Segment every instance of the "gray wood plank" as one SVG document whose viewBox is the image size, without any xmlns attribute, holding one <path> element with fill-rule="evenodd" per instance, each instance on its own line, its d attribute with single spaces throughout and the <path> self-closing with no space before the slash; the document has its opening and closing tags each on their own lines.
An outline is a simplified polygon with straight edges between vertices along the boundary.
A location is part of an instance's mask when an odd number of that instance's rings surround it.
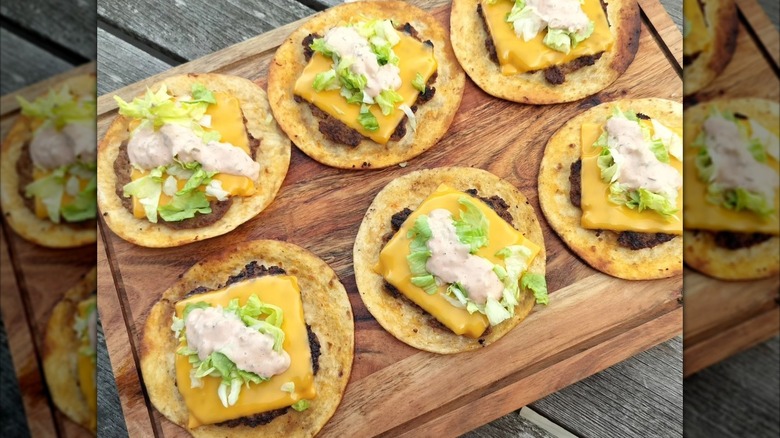
<svg viewBox="0 0 780 438">
<path fill-rule="evenodd" d="M 73 65 L 30 43 L 5 29 L 0 29 L 0 94 L 4 95 L 72 68 Z"/>
<path fill-rule="evenodd" d="M 191 0 L 180 0 L 161 2 L 153 0 L 133 0 L 124 2 L 100 1 L 98 5 L 98 15 L 100 20 L 115 28 L 126 31 L 129 35 L 144 44 L 158 49 L 165 54 L 180 61 L 191 60 L 208 54 L 293 21 L 314 14 L 314 10 L 292 0 L 272 0 L 261 2 L 249 0 L 218 0 L 206 2 Z"/>
<path fill-rule="evenodd" d="M 773 0 L 759 0 L 759 2 L 764 9 L 767 14 L 776 27 L 780 28 L 780 2 Z"/>
<path fill-rule="evenodd" d="M 102 29 L 97 28 L 97 42 L 100 55 L 97 62 L 98 86 L 98 95 L 104 94 L 129 84 L 136 82 L 149 76 L 169 69 L 171 65 L 118 38 Z"/>
<path fill-rule="evenodd" d="M 109 354 L 107 350 L 102 326 L 99 322 L 98 326 L 97 349 L 97 378 L 98 414 L 97 435 L 103 437 L 124 437 L 128 435 L 121 405 L 110 361 Z"/>
<path fill-rule="evenodd" d="M 780 437 L 780 424 L 777 419 L 780 407 L 780 337 L 776 337 L 768 341 L 718 364 L 710 367 L 686 379 L 684 392 L 685 404 L 685 435 L 692 438 L 729 437 Z"/>
<path fill-rule="evenodd" d="M 555 438 L 555 435 L 542 428 L 520 415 L 520 409 L 504 416 L 499 419 L 484 425 L 463 435 L 462 438 L 492 438 L 504 436 L 511 436 L 517 438 Z"/>
<path fill-rule="evenodd" d="M 682 394 L 682 337 L 677 337 L 542 399 L 530 405 L 535 411 L 580 436 L 621 437 L 639 437 L 658 436 L 669 437 L 682 436 L 683 399 Z"/>
<path fill-rule="evenodd" d="M 22 397 L 19 388 L 19 383 L 17 378 L 8 346 L 7 334 L 4 327 L 2 319 L 2 315 L 0 315 L 0 424 L 0 436 L 8 437 L 23 436 L 29 436 L 29 431 L 23 409 Z"/>
<path fill-rule="evenodd" d="M 61 0 L 26 0 L 24 1 L 4 1 L 0 7 L 0 13 L 20 26 L 44 37 L 87 59 L 95 59 L 96 53 L 95 21 L 96 17 L 96 0 L 83 0 L 62 2 Z"/>
</svg>

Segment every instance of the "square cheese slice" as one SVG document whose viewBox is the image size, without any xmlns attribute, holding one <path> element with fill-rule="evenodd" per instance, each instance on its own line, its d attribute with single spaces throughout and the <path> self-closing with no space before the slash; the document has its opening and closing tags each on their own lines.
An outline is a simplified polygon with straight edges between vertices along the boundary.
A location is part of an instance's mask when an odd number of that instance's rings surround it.
<svg viewBox="0 0 780 438">
<path fill-rule="evenodd" d="M 549 67 L 566 63 L 583 56 L 593 55 L 611 49 L 614 40 L 605 15 L 599 0 L 584 0 L 581 7 L 585 13 L 594 24 L 594 30 L 592 35 L 570 50 L 568 54 L 551 49 L 542 42 L 547 33 L 546 29 L 539 32 L 536 37 L 526 42 L 523 38 L 517 36 L 511 23 L 506 22 L 506 18 L 514 5 L 514 1 L 506 0 L 500 0 L 492 4 L 486 0 L 482 0 L 481 5 L 487 25 L 495 46 L 502 74 L 511 75 L 545 69 Z"/>
<path fill-rule="evenodd" d="M 769 217 L 763 218 L 750 211 L 734 211 L 707 201 L 707 188 L 708 184 L 700 179 L 694 162 L 700 148 L 686 146 L 684 158 L 686 170 L 684 176 L 685 191 L 684 210 L 684 224 L 686 229 L 695 230 L 724 231 L 752 233 L 757 232 L 776 235 L 780 234 L 780 190 L 776 190 L 774 199 L 775 213 Z M 767 165 L 780 175 L 780 163 L 767 153 Z M 702 130 L 697 129 L 694 131 L 685 133 L 686 145 L 690 145 Z M 779 127 L 765 127 L 778 136 Z"/>
<path fill-rule="evenodd" d="M 176 354 L 175 363 L 177 386 L 189 410 L 189 427 L 193 428 L 201 425 L 216 423 L 289 406 L 301 399 L 313 399 L 316 395 L 308 336 L 305 323 L 300 291 L 296 277 L 286 276 L 266 276 L 238 282 L 220 290 L 195 295 L 176 303 L 175 310 L 177 317 L 181 318 L 187 303 L 206 302 L 213 306 L 227 307 L 231 299 L 238 298 L 240 305 L 244 305 L 252 294 L 256 294 L 261 301 L 281 307 L 283 314 L 283 321 L 281 327 L 285 334 L 283 348 L 291 357 L 290 367 L 283 373 L 272 377 L 268 381 L 243 387 L 235 405 L 226 408 L 222 405 L 217 392 L 222 378 L 207 376 L 202 379 L 203 387 L 193 389 L 190 384 L 190 373 L 193 368 L 187 356 Z M 281 386 L 288 382 L 294 382 L 294 392 L 290 393 L 281 390 Z"/>
<path fill-rule="evenodd" d="M 525 238 L 522 234 L 501 218 L 487 205 L 481 200 L 442 184 L 410 215 L 399 230 L 381 251 L 378 264 L 374 267 L 374 271 L 382 276 L 392 285 L 413 302 L 432 315 L 440 322 L 456 334 L 478 339 L 489 325 L 487 317 L 479 312 L 471 314 L 465 309 L 454 307 L 439 293 L 431 295 L 411 283 L 411 274 L 407 260 L 411 240 L 406 234 L 413 226 L 418 216 L 427 214 L 436 209 L 445 209 L 451 212 L 455 218 L 459 217 L 461 208 L 458 200 L 463 197 L 468 197 L 486 217 L 489 223 L 488 245 L 478 250 L 475 254 L 486 259 L 495 264 L 505 265 L 503 259 L 495 256 L 498 251 L 509 245 L 524 245 L 532 250 L 529 265 L 540 250 L 539 246 Z M 446 291 L 446 285 L 441 285 L 438 292 Z"/>
<path fill-rule="evenodd" d="M 294 93 L 364 136 L 380 144 L 386 144 L 398 125 L 405 116 L 404 112 L 397 108 L 387 116 L 382 113 L 378 105 L 371 105 L 369 110 L 376 117 L 379 127 L 376 131 L 367 131 L 358 121 L 361 105 L 348 103 L 340 93 L 340 89 L 317 91 L 312 87 L 317 74 L 330 70 L 334 66 L 331 58 L 315 52 L 295 84 Z M 396 92 L 402 96 L 403 101 L 397 105 L 406 105 L 411 108 L 416 102 L 419 92 L 412 84 L 418 73 L 422 76 L 425 82 L 437 71 L 437 63 L 433 55 L 433 48 L 399 30 L 400 42 L 392 48 L 399 59 L 398 65 L 402 84 Z"/>
<path fill-rule="evenodd" d="M 641 212 L 622 205 L 618 205 L 609 201 L 609 185 L 602 180 L 597 160 L 601 150 L 592 146 L 603 132 L 603 124 L 583 123 L 581 130 L 582 154 L 581 181 L 581 207 L 582 211 L 581 222 L 582 227 L 588 229 L 622 231 L 633 231 L 645 233 L 653 233 L 682 234 L 682 188 L 678 190 L 677 205 L 678 212 L 673 216 L 666 218 L 652 210 L 645 210 Z M 683 163 L 670 155 L 670 164 L 682 174 L 683 170 Z M 674 132 L 681 135 L 681 127 L 668 127 Z M 652 131 L 652 125 L 647 125 Z"/>
</svg>

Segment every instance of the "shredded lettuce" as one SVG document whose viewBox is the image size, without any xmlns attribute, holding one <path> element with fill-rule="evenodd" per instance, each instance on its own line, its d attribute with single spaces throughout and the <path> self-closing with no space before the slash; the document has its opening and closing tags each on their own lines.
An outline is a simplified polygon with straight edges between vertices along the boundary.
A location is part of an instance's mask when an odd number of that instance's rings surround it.
<svg viewBox="0 0 780 438">
<path fill-rule="evenodd" d="M 310 407 L 310 403 L 308 400 L 302 399 L 291 405 L 291 406 L 295 411 L 301 412 L 306 410 Z"/>
<path fill-rule="evenodd" d="M 539 304 L 548 305 L 549 300 L 546 282 L 544 275 L 530 272 L 525 272 L 522 277 L 520 284 L 522 288 L 533 291 L 537 303 Z"/>
<path fill-rule="evenodd" d="M 337 64 L 335 70 L 341 84 L 348 89 L 352 91 L 363 91 L 367 83 L 367 78 L 363 75 L 354 73 L 350 67 L 354 62 L 354 58 L 350 57 L 340 58 Z"/>
<path fill-rule="evenodd" d="M 669 154 L 665 145 L 662 140 L 657 139 L 652 141 L 650 145 L 650 149 L 655 155 L 657 160 L 664 163 L 669 163 L 670 161 Z"/>
<path fill-rule="evenodd" d="M 421 93 L 425 93 L 426 87 L 426 83 L 422 75 L 418 72 L 415 77 L 415 78 L 412 82 L 413 87 L 419 91 Z"/>
<path fill-rule="evenodd" d="M 640 212 L 649 209 L 665 217 L 670 217 L 679 211 L 676 207 L 676 198 L 671 194 L 665 195 L 654 193 L 642 188 L 635 190 L 630 190 L 625 186 L 618 183 L 612 183 L 609 188 L 610 192 L 609 197 L 610 201 L 619 205 L 624 205 L 629 208 L 634 209 Z"/>
<path fill-rule="evenodd" d="M 216 104 L 216 98 L 212 91 L 208 90 L 205 86 L 199 83 L 195 83 L 192 87 L 192 100 L 188 101 L 188 103 L 201 103 Z"/>
<path fill-rule="evenodd" d="M 60 210 L 63 193 L 64 193 L 65 177 L 67 170 L 67 166 L 62 166 L 47 176 L 31 183 L 25 187 L 25 196 L 30 197 L 34 196 L 40 198 L 46 209 L 50 220 L 55 223 L 60 223 Z"/>
<path fill-rule="evenodd" d="M 242 386 L 249 387 L 250 383 L 258 384 L 270 379 L 241 369 L 223 353 L 215 351 L 202 361 L 199 357 L 197 351 L 189 347 L 186 341 L 185 321 L 192 310 L 211 307 L 207 302 L 197 302 L 186 305 L 181 319 L 174 316 L 171 329 L 179 340 L 184 343 L 176 352 L 187 357 L 193 368 L 191 375 L 191 387 L 202 387 L 202 377 L 211 376 L 222 379 L 217 391 L 221 402 L 226 407 L 234 405 L 238 399 Z M 257 295 L 252 294 L 244 305 L 238 305 L 238 299 L 233 299 L 223 311 L 236 315 L 245 325 L 262 333 L 267 333 L 270 327 L 282 334 L 274 336 L 274 350 L 279 352 L 284 341 L 284 333 L 280 329 L 283 319 L 283 312 L 281 308 L 261 301 Z M 294 383 L 290 382 L 282 386 L 282 391 L 294 392 Z"/>
<path fill-rule="evenodd" d="M 96 165 L 92 163 L 78 163 L 62 166 L 48 175 L 29 184 L 25 188 L 25 196 L 39 198 L 45 207 L 49 219 L 55 223 L 60 223 L 62 218 L 69 222 L 76 222 L 95 218 L 97 213 L 96 204 Z M 67 193 L 74 198 L 67 206 L 62 204 L 63 195 Z M 80 180 L 89 180 L 84 188 L 80 190 Z"/>
<path fill-rule="evenodd" d="M 159 200 L 162 190 L 162 184 L 163 180 L 162 175 L 165 169 L 164 165 L 151 170 L 149 174 L 135 180 L 127 184 L 123 188 L 123 193 L 124 197 L 128 197 L 135 196 L 144 208 L 147 219 L 153 223 L 157 223 L 158 208 Z"/>
<path fill-rule="evenodd" d="M 568 32 L 564 30 L 548 28 L 547 33 L 543 40 L 544 44 L 554 50 L 568 54 L 571 50 L 572 42 Z"/>
<path fill-rule="evenodd" d="M 512 27 L 517 35 L 522 37 L 525 42 L 529 41 L 535 37 L 543 29 L 547 28 L 547 33 L 544 38 L 543 43 L 552 49 L 558 51 L 565 53 L 569 53 L 571 49 L 592 35 L 595 25 L 593 21 L 589 21 L 586 28 L 577 32 L 571 32 L 566 29 L 549 27 L 549 25 L 537 12 L 535 8 L 527 5 L 525 0 L 515 0 L 513 7 L 507 15 L 506 20 Z"/>
<path fill-rule="evenodd" d="M 97 181 L 97 175 L 95 174 L 90 179 L 85 187 L 79 191 L 72 202 L 62 207 L 61 212 L 64 219 L 68 222 L 77 222 L 96 218 L 97 214 L 97 203 L 96 199 Z"/>
<path fill-rule="evenodd" d="M 180 221 L 186 219 L 193 218 L 198 213 L 204 214 L 211 213 L 211 209 L 210 204 L 204 192 L 197 190 L 190 190 L 192 191 L 182 193 L 182 191 L 178 192 L 166 205 L 158 206 L 157 210 L 161 218 L 168 222 Z"/>
<path fill-rule="evenodd" d="M 340 88 L 340 84 L 338 79 L 336 76 L 336 72 L 333 68 L 324 72 L 321 72 L 316 75 L 313 83 L 313 87 L 316 91 L 331 90 Z"/>
<path fill-rule="evenodd" d="M 492 298 L 488 298 L 485 304 L 485 314 L 488 318 L 490 326 L 495 326 L 512 316 L 508 310 L 504 307 L 496 300 Z"/>
<path fill-rule="evenodd" d="M 381 110 L 384 115 L 388 115 L 392 113 L 395 109 L 395 104 L 398 103 L 403 102 L 403 97 L 398 93 L 390 89 L 386 89 L 381 92 L 375 99 L 376 103 L 379 105 Z"/>
<path fill-rule="evenodd" d="M 751 192 L 742 188 L 730 189 L 724 189 L 717 184 L 711 184 L 708 186 L 707 201 L 713 204 L 720 205 L 730 210 L 739 211 L 750 211 L 764 218 L 774 214 L 774 208 L 762 194 Z"/>
<path fill-rule="evenodd" d="M 20 96 L 16 97 L 21 109 L 22 114 L 44 120 L 54 125 L 56 129 L 60 129 L 67 124 L 79 121 L 87 121 L 94 120 L 96 116 L 96 108 L 94 99 L 78 99 L 72 95 L 69 86 L 64 86 L 57 90 L 52 89 L 45 95 L 37 98 L 32 103 Z"/>
<path fill-rule="evenodd" d="M 411 282 L 415 285 L 423 289 L 429 294 L 434 294 L 438 290 L 438 286 L 433 275 L 428 272 L 426 266 L 426 262 L 430 258 L 431 254 L 427 246 L 427 241 L 432 237 L 432 233 L 428 223 L 428 217 L 425 215 L 420 215 L 416 219 L 413 227 L 407 233 L 407 238 L 411 239 L 410 248 L 410 253 L 407 257 L 407 262 L 409 266 L 412 277 Z"/>
<path fill-rule="evenodd" d="M 315 52 L 319 53 L 327 57 L 332 57 L 334 53 L 333 49 L 325 43 L 324 38 L 317 38 L 312 41 L 309 47 Z"/>
<path fill-rule="evenodd" d="M 453 221 L 460 242 L 469 246 L 472 254 L 488 244 L 488 233 L 489 223 L 487 219 L 478 207 L 470 200 L 466 197 L 461 197 L 458 201 L 465 209 L 461 208 L 459 219 Z"/>
<path fill-rule="evenodd" d="M 364 104 L 364 107 L 359 114 L 358 120 L 362 127 L 368 131 L 375 131 L 379 129 L 378 121 L 374 115 L 368 109 Z"/>
</svg>

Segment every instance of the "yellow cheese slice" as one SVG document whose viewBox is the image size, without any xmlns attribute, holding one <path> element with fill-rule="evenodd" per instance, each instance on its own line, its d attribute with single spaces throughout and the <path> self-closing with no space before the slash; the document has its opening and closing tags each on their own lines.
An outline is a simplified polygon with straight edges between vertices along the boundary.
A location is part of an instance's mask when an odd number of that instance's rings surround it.
<svg viewBox="0 0 780 438">
<path fill-rule="evenodd" d="M 41 219 L 45 219 L 49 217 L 47 208 L 40 197 L 36 196 L 34 197 L 35 204 L 35 216 Z M 48 170 L 44 170 L 37 168 L 33 168 L 33 180 L 37 181 L 49 176 L 54 171 Z M 75 201 L 75 197 L 70 195 L 64 191 L 61 200 L 61 208 L 67 206 Z M 76 177 L 79 181 L 79 190 L 83 190 L 90 181 Z M 69 174 L 66 178 L 70 178 Z"/>
<path fill-rule="evenodd" d="M 221 136 L 221 142 L 228 143 L 240 148 L 250 155 L 249 142 L 239 101 L 235 96 L 225 93 L 215 92 L 216 104 L 209 105 L 205 115 L 211 115 L 211 127 L 206 129 L 218 131 Z M 223 190 L 227 191 L 232 196 L 252 196 L 255 192 L 255 184 L 250 178 L 238 175 L 230 175 L 222 173 L 215 175 L 213 179 L 221 182 Z M 145 218 L 145 211 L 139 200 L 133 195 L 133 213 L 136 218 Z M 133 181 L 148 174 L 150 172 L 133 169 L 131 175 Z M 168 204 L 172 198 L 163 193 L 160 198 L 159 207 Z M 186 181 L 179 181 L 179 189 L 183 188 Z M 205 190 L 203 186 L 198 190 Z"/>
<path fill-rule="evenodd" d="M 77 363 L 77 371 L 80 389 L 86 400 L 91 413 L 94 413 L 90 418 L 91 425 L 93 429 L 96 422 L 96 406 L 97 402 L 96 381 L 96 366 L 95 357 L 81 354 L 79 353 Z M 87 319 L 89 315 L 89 310 L 91 306 L 95 304 L 95 298 L 80 302 L 77 307 L 79 317 L 83 319 Z M 81 340 L 81 346 L 90 346 L 89 334 L 85 333 Z"/>
<path fill-rule="evenodd" d="M 749 211 L 734 211 L 706 201 L 707 184 L 700 179 L 695 164 L 695 158 L 700 148 L 686 146 L 684 158 L 686 169 L 684 176 L 685 191 L 684 214 L 684 220 L 685 228 L 693 230 L 728 231 L 749 233 L 758 232 L 776 235 L 780 234 L 780 190 L 776 190 L 774 203 L 776 211 L 773 215 L 763 218 Z M 768 154 L 766 164 L 780 174 L 780 163 Z M 777 136 L 780 130 L 777 126 L 766 126 L 764 127 Z M 700 129 L 695 132 L 686 133 L 686 139 L 694 139 L 699 135 Z M 745 123 L 749 133 L 750 131 L 750 123 Z"/>
<path fill-rule="evenodd" d="M 498 251 L 509 245 L 523 245 L 532 250 L 529 264 L 538 253 L 541 247 L 526 239 L 522 234 L 501 218 L 488 206 L 480 200 L 469 195 L 442 184 L 414 211 L 380 253 L 379 261 L 373 269 L 413 302 L 433 316 L 456 334 L 478 339 L 489 325 L 487 317 L 479 312 L 471 314 L 465 309 L 454 307 L 439 293 L 431 295 L 411 283 L 411 274 L 407 261 L 411 241 L 406 234 L 414 225 L 416 218 L 421 215 L 426 215 L 436 209 L 447 209 L 457 218 L 461 207 L 458 201 L 461 197 L 468 197 L 486 217 L 489 223 L 489 245 L 478 250 L 475 254 L 488 260 L 492 263 L 504 266 L 504 259 L 494 256 Z M 441 285 L 439 291 L 444 292 L 447 285 Z"/>
<path fill-rule="evenodd" d="M 710 33 L 706 25 L 704 16 L 698 0 L 684 0 L 683 7 L 686 24 L 688 34 L 685 36 L 683 45 L 684 51 L 684 55 L 692 55 L 705 50 L 709 47 L 711 39 Z"/>
<path fill-rule="evenodd" d="M 294 93 L 315 105 L 320 109 L 366 137 L 380 144 L 386 144 L 405 114 L 401 109 L 396 109 L 387 116 L 383 115 L 378 105 L 371 105 L 369 109 L 377 119 L 379 127 L 376 131 L 367 131 L 358 121 L 361 105 L 347 103 L 346 99 L 340 94 L 340 90 L 325 90 L 318 92 L 313 88 L 314 79 L 318 73 L 324 72 L 333 68 L 333 62 L 331 58 L 315 53 L 296 82 L 294 89 Z M 433 55 L 433 49 L 399 30 L 400 42 L 392 48 L 399 59 L 399 67 L 402 84 L 397 91 L 403 98 L 403 102 L 397 104 L 412 107 L 417 99 L 419 92 L 412 84 L 418 72 L 426 82 L 437 71 L 437 63 Z"/>
<path fill-rule="evenodd" d="M 543 44 L 543 40 L 547 33 L 546 29 L 541 31 L 532 39 L 526 42 L 523 38 L 517 36 L 511 23 L 506 22 L 506 18 L 514 5 L 514 1 L 500 0 L 492 4 L 486 0 L 482 0 L 482 7 L 488 27 L 495 46 L 502 74 L 507 75 L 513 75 L 531 71 L 542 70 L 552 66 L 563 64 L 583 56 L 593 55 L 610 49 L 614 40 L 605 14 L 600 4 L 600 0 L 584 0 L 581 7 L 585 13 L 594 24 L 594 30 L 591 36 L 581 42 L 567 54 L 552 49 Z"/>
<path fill-rule="evenodd" d="M 186 356 L 177 354 L 175 360 L 177 386 L 189 411 L 189 427 L 193 428 L 201 425 L 221 422 L 289 406 L 301 399 L 311 400 L 316 397 L 309 344 L 299 286 L 295 276 L 266 276 L 240 282 L 216 291 L 196 295 L 176 303 L 175 312 L 181 318 L 187 303 L 206 302 L 213 306 L 227 307 L 231 299 L 237 298 L 242 306 L 252 294 L 256 294 L 261 301 L 281 307 L 283 314 L 283 321 L 281 327 L 285 334 L 283 349 L 290 355 L 291 361 L 290 367 L 283 373 L 272 377 L 268 381 L 243 387 L 235 405 L 226 408 L 222 405 L 217 392 L 222 378 L 208 376 L 203 378 L 203 387 L 193 389 L 190 384 L 190 372 L 193 368 Z M 294 382 L 294 391 L 290 393 L 281 390 L 281 386 L 288 382 Z"/>
<path fill-rule="evenodd" d="M 583 123 L 581 130 L 582 152 L 581 185 L 581 207 L 582 211 L 581 224 L 583 228 L 590 229 L 622 231 L 632 231 L 650 233 L 682 234 L 682 188 L 678 190 L 677 204 L 678 212 L 668 219 L 650 209 L 639 212 L 622 205 L 613 204 L 609 199 L 609 185 L 602 180 L 597 161 L 600 151 L 599 147 L 594 149 L 593 145 L 603 131 L 601 124 Z M 670 155 L 670 164 L 681 173 L 683 172 L 682 162 Z M 681 127 L 667 127 L 680 136 Z M 652 133 L 652 126 L 649 122 L 645 124 Z"/>
</svg>

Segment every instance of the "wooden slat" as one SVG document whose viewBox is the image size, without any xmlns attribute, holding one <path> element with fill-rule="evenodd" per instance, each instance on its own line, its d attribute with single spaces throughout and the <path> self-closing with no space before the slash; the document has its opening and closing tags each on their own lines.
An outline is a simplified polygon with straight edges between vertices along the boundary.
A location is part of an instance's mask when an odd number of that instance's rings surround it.
<svg viewBox="0 0 780 438">
<path fill-rule="evenodd" d="M 96 52 L 94 24 L 96 19 L 95 0 L 84 0 L 63 2 L 58 0 L 28 0 L 3 2 L 2 15 L 28 31 L 58 44 L 63 48 L 76 53 L 86 59 L 95 59 Z"/>
<path fill-rule="evenodd" d="M 775 24 L 774 25 L 764 11 L 761 5 L 755 0 L 736 0 L 739 9 L 743 15 L 748 21 L 756 36 L 761 42 L 767 52 L 774 61 L 775 65 L 780 65 L 780 35 Z M 775 1 L 774 6 L 776 12 L 777 4 Z"/>
<path fill-rule="evenodd" d="M 310 15 L 315 11 L 299 3 L 281 0 L 273 0 L 261 2 L 249 0 L 237 0 L 219 3 L 181 0 L 163 2 L 151 0 L 144 0 L 136 2 L 98 2 L 98 12 L 100 19 L 127 31 L 137 40 L 157 48 L 181 60 L 195 59 L 245 40 L 258 34 Z M 151 20 L 147 17 L 159 17 Z"/>
<path fill-rule="evenodd" d="M 626 96 L 681 98 L 680 78 L 644 22 L 637 60 L 615 84 L 596 96 L 581 102 L 545 107 L 531 107 L 489 98 L 468 80 L 460 111 L 445 138 L 434 148 L 402 169 L 397 167 L 379 171 L 348 173 L 319 165 L 294 149 L 289 173 L 276 200 L 263 213 L 225 237 L 176 248 L 157 250 L 134 247 L 106 230 L 108 256 L 122 280 L 117 286 L 121 306 L 100 304 L 102 318 L 125 317 L 130 325 L 130 339 L 140 333 L 148 310 L 162 293 L 180 274 L 216 248 L 227 248 L 234 242 L 268 238 L 292 241 L 316 253 L 333 267 L 348 289 L 356 320 L 356 350 L 353 371 L 342 406 L 322 433 L 358 435 L 407 432 L 463 406 L 476 406 L 496 391 L 641 326 L 658 328 L 654 335 L 635 338 L 640 350 L 614 348 L 603 360 L 601 368 L 673 336 L 664 325 L 646 325 L 655 320 L 673 322 L 672 314 L 679 314 L 680 278 L 648 282 L 625 282 L 599 274 L 580 262 L 557 237 L 541 217 L 536 196 L 536 175 L 546 139 L 561 123 L 593 104 Z M 548 280 L 554 303 L 534 313 L 523 325 L 496 344 L 480 352 L 446 357 L 421 353 L 395 340 L 370 317 L 357 293 L 351 262 L 352 244 L 361 218 L 375 193 L 391 179 L 413 170 L 446 165 L 482 167 L 505 178 L 525 193 L 536 210 L 545 233 L 548 256 Z M 263 86 L 268 64 L 276 47 L 299 23 L 295 23 L 118 91 L 127 99 L 159 78 L 186 71 L 216 71 L 248 77 Z M 492 372 L 455 384 L 446 380 L 469 372 L 468 357 L 477 357 L 480 363 L 490 363 Z M 99 136 L 114 115 L 113 98 L 106 94 L 99 99 Z M 165 436 L 184 436 L 184 431 L 155 413 L 154 425 L 159 423 Z M 597 370 L 588 368 L 581 377 L 573 368 L 567 376 L 557 372 L 557 389 Z M 480 412 L 482 422 L 521 406 L 507 405 L 494 415 Z M 434 15 L 446 25 L 449 10 L 439 8 Z M 325 215 L 318 213 L 315 205 L 335 206 Z M 501 114 L 502 124 L 495 124 L 495 115 Z M 551 391 L 538 391 L 532 400 Z M 391 405 L 394 415 L 383 415 Z M 112 361 L 117 361 L 109 340 Z M 552 320 L 556 328 L 554 334 L 549 331 Z"/>
<path fill-rule="evenodd" d="M 43 372 L 39 365 L 35 349 L 33 326 L 27 319 L 24 305 L 20 293 L 21 289 L 16 280 L 9 253 L 5 233 L 5 222 L 0 227 L 0 266 L 2 266 L 2 287 L 0 291 L 0 307 L 6 332 L 8 336 L 8 344 L 23 403 L 23 412 L 27 418 L 27 426 L 31 435 L 38 437 L 52 437 L 56 436 L 57 425 L 48 400 Z M 15 430 L 16 434 L 23 430 Z"/>
<path fill-rule="evenodd" d="M 71 69 L 72 65 L 65 61 L 54 56 L 3 28 L 0 28 L 0 82 L 0 94 L 4 95 L 22 88 L 28 85 L 48 78 L 57 73 Z"/>
<path fill-rule="evenodd" d="M 683 39 L 680 26 L 682 11 L 682 3 L 668 2 L 664 5 L 657 1 L 653 0 L 637 0 L 644 14 L 653 18 L 653 29 L 659 36 L 668 50 L 676 61 L 678 69 L 682 67 L 683 49 Z M 671 13 L 676 14 L 674 18 Z"/>
<path fill-rule="evenodd" d="M 98 94 L 102 94 L 148 77 L 148 76 L 162 72 L 171 68 L 171 65 L 118 38 L 102 29 L 97 28 L 98 48 L 101 55 L 97 62 L 98 86 Z"/>
</svg>

